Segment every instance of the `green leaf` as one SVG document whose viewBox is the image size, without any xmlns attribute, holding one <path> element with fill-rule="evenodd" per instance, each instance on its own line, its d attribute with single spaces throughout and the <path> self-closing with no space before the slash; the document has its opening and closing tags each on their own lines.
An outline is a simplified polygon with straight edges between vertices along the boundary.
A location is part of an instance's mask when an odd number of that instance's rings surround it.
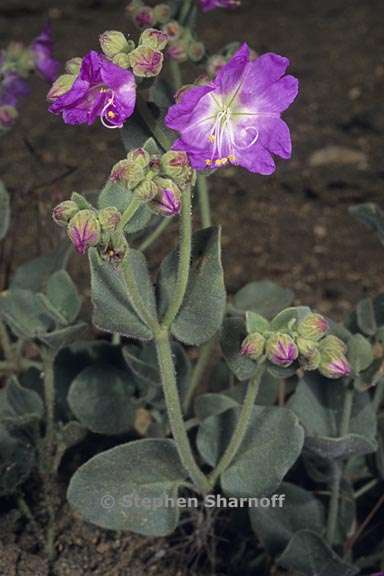
<svg viewBox="0 0 384 576">
<path fill-rule="evenodd" d="M 19 486 L 27 479 L 31 472 L 35 462 L 35 455 L 32 445 L 24 441 L 24 442 L 14 437 L 6 430 L 4 426 L 0 425 L 0 496 L 3 496 L 15 493 Z"/>
<path fill-rule="evenodd" d="M 251 282 L 238 291 L 234 297 L 234 305 L 237 309 L 245 311 L 253 311 L 269 319 L 273 317 L 283 309 L 292 304 L 294 298 L 294 294 L 290 289 L 283 288 L 272 282 L 264 279 L 263 281 Z"/>
<path fill-rule="evenodd" d="M 301 321 L 307 316 L 311 313 L 311 309 L 306 306 L 301 306 L 297 307 L 291 307 L 286 309 L 281 312 L 272 320 L 271 325 L 271 330 L 278 331 L 282 331 L 287 330 L 291 325 L 295 326 L 297 322 Z"/>
<path fill-rule="evenodd" d="M 304 377 L 299 383 L 294 394 L 288 404 L 289 408 L 295 412 L 306 432 L 305 448 L 312 453 L 326 459 L 344 458 L 354 455 L 361 455 L 375 451 L 377 447 L 376 442 L 376 420 L 369 394 L 365 393 L 355 393 L 349 432 L 345 437 L 339 438 L 339 427 L 342 415 L 342 410 L 344 399 L 344 386 L 339 382 L 324 378 L 317 374 L 310 374 L 306 373 Z"/>
<path fill-rule="evenodd" d="M 304 440 L 304 432 L 293 412 L 285 408 L 255 406 L 253 412 L 248 430 L 237 454 L 230 465 L 221 477 L 222 490 L 232 496 L 243 497 L 254 497 L 270 495 L 277 488 L 288 471 L 293 466 L 300 454 Z M 203 421 L 199 429 L 197 439 L 197 445 L 202 456 L 211 466 L 215 466 L 228 444 L 238 421 L 240 408 L 228 410 L 217 416 L 212 416 Z"/>
<path fill-rule="evenodd" d="M 10 200 L 9 195 L 2 181 L 0 179 L 0 240 L 2 240 L 6 235 L 8 231 L 10 223 Z"/>
<path fill-rule="evenodd" d="M 148 327 L 138 316 L 132 307 L 129 299 L 126 285 L 121 270 L 117 269 L 107 262 L 102 260 L 95 249 L 89 249 L 89 256 L 91 271 L 91 278 L 92 300 L 94 307 L 94 314 L 93 319 L 96 326 L 102 330 L 113 333 L 118 333 L 125 336 L 145 340 L 152 340 L 152 332 Z M 137 279 L 146 303 L 153 307 L 153 295 L 148 299 L 148 292 L 154 293 L 146 270 L 141 269 L 142 277 Z M 136 260 L 134 256 L 132 259 L 138 268 L 143 264 L 140 257 Z M 142 279 L 146 285 L 140 284 Z"/>
<path fill-rule="evenodd" d="M 254 312 L 246 312 L 246 322 L 247 332 L 251 334 L 255 332 L 263 333 L 269 329 L 269 322 L 265 318 L 258 314 Z"/>
<path fill-rule="evenodd" d="M 0 293 L 0 316 L 18 338 L 28 338 L 32 339 L 40 335 L 48 332 L 54 328 L 54 321 L 40 301 L 38 297 L 32 292 L 28 290 L 14 289 Z"/>
<path fill-rule="evenodd" d="M 374 336 L 377 330 L 377 325 L 375 316 L 375 312 L 373 302 L 371 298 L 365 298 L 359 302 L 356 309 L 357 321 L 359 327 L 361 331 L 369 336 Z"/>
<path fill-rule="evenodd" d="M 58 350 L 63 347 L 64 347 L 80 338 L 84 333 L 87 328 L 87 324 L 83 322 L 79 322 L 79 323 L 52 331 L 48 333 L 43 333 L 38 336 L 39 340 L 54 350 Z"/>
<path fill-rule="evenodd" d="M 318 534 L 309 530 L 303 530 L 296 533 L 292 538 L 287 547 L 277 560 L 278 565 L 293 571 L 299 575 L 306 576 L 353 576 L 358 574 L 359 570 L 344 562 L 324 541 Z"/>
<path fill-rule="evenodd" d="M 245 324 L 243 320 L 239 318 L 226 318 L 224 321 L 221 333 L 221 339 L 220 341 L 223 354 L 230 370 L 234 373 L 237 379 L 241 381 L 250 379 L 256 370 L 257 366 L 255 362 L 240 354 L 241 345 L 247 334 Z"/>
<path fill-rule="evenodd" d="M 132 192 L 119 183 L 108 180 L 100 194 L 98 200 L 98 205 L 99 209 L 105 208 L 113 206 L 123 213 L 130 203 L 132 198 Z M 138 232 L 147 226 L 154 215 L 144 203 L 136 212 L 129 222 L 125 227 L 125 233 L 132 234 Z"/>
<path fill-rule="evenodd" d="M 58 249 L 48 255 L 41 256 L 25 263 L 18 267 L 10 282 L 10 289 L 16 288 L 28 290 L 35 292 L 45 292 L 48 279 L 54 273 L 66 267 L 71 248 L 65 243 L 60 243 Z"/>
<path fill-rule="evenodd" d="M 51 275 L 48 281 L 47 288 L 47 297 L 52 305 L 68 323 L 73 322 L 77 317 L 80 311 L 81 305 L 81 301 L 76 287 L 71 278 L 65 270 L 60 270 Z"/>
<path fill-rule="evenodd" d="M 68 394 L 68 403 L 73 413 L 82 425 L 93 432 L 108 435 L 121 434 L 130 430 L 134 423 L 136 406 L 129 401 L 134 392 L 134 387 L 127 374 L 111 366 L 99 364 L 85 368 L 73 381 Z"/>
<path fill-rule="evenodd" d="M 357 374 L 367 369 L 374 360 L 372 347 L 369 341 L 365 337 L 360 334 L 355 334 L 349 338 L 348 343 L 348 358 L 354 372 Z"/>
<path fill-rule="evenodd" d="M 226 299 L 223 271 L 221 260 L 221 232 L 219 228 L 210 227 L 193 234 L 191 270 L 188 286 L 182 307 L 171 328 L 172 333 L 178 340 L 191 345 L 200 345 L 210 339 L 218 330 L 222 323 L 225 311 Z M 160 272 L 160 302 L 162 313 L 166 310 L 174 295 L 177 283 L 177 270 L 179 247 L 163 260 Z"/>
<path fill-rule="evenodd" d="M 264 508 L 262 507 L 250 508 L 249 512 L 251 524 L 254 531 L 261 543 L 271 555 L 276 555 L 282 552 L 296 532 L 301 530 L 308 529 L 321 534 L 324 527 L 324 510 L 320 501 L 310 492 L 298 486 L 289 483 L 283 482 L 279 488 L 279 493 L 285 497 L 282 506 L 270 507 Z"/>
<path fill-rule="evenodd" d="M 76 192 L 71 193 L 71 200 L 77 204 L 80 210 L 88 209 L 90 210 L 94 210 L 93 204 L 89 202 L 83 195 Z"/>
<path fill-rule="evenodd" d="M 177 506 L 166 506 L 166 499 L 176 499 L 180 488 L 188 476 L 180 461 L 175 444 L 172 440 L 158 439 L 148 439 L 128 443 L 99 454 L 80 467 L 71 479 L 68 491 L 68 500 L 75 510 L 87 521 L 109 530 L 128 530 L 147 536 L 164 536 L 174 532 L 179 520 L 179 510 Z"/>
<path fill-rule="evenodd" d="M 20 385 L 16 377 L 12 377 L 8 381 L 6 386 L 0 390 L 0 419 L 4 424 L 4 421 L 9 420 L 16 424 L 18 422 L 22 423 L 29 420 L 41 420 L 44 414 L 44 405 L 39 395 L 34 391 L 26 388 Z"/>
</svg>

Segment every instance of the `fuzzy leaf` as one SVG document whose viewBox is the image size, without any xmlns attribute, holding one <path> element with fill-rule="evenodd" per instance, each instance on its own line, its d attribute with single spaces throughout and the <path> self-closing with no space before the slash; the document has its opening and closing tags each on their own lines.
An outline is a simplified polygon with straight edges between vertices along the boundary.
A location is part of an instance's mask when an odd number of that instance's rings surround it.
<svg viewBox="0 0 384 576">
<path fill-rule="evenodd" d="M 292 304 L 294 298 L 294 294 L 290 289 L 283 288 L 272 282 L 264 279 L 263 281 L 251 282 L 238 291 L 234 297 L 234 306 L 238 309 L 244 311 L 253 311 L 269 319 L 273 318 L 279 312 Z"/>
<path fill-rule="evenodd" d="M 250 379 L 256 370 L 257 366 L 255 362 L 248 358 L 240 354 L 241 345 L 247 334 L 244 321 L 240 318 L 226 318 L 223 324 L 220 341 L 223 354 L 230 369 L 240 381 L 246 380 Z"/>
<path fill-rule="evenodd" d="M 121 445 L 95 456 L 78 469 L 71 480 L 68 491 L 68 500 L 75 510 L 87 521 L 110 530 L 129 530 L 147 536 L 164 536 L 173 532 L 177 526 L 179 518 L 179 509 L 173 506 L 159 505 L 150 505 L 154 498 L 177 498 L 178 490 L 182 486 L 188 475 L 180 461 L 175 444 L 171 439 L 148 439 L 136 441 Z M 144 504 L 143 498 L 151 499 L 148 506 Z M 138 503 L 129 499 L 137 496 Z"/>
<path fill-rule="evenodd" d="M 66 267 L 71 248 L 65 243 L 60 243 L 59 248 L 50 254 L 38 257 L 25 263 L 18 267 L 10 282 L 10 289 L 18 288 L 38 292 L 40 291 L 45 292 L 47 283 L 50 276 L 56 272 Z"/>
<path fill-rule="evenodd" d="M 119 183 L 108 180 L 104 187 L 100 193 L 98 201 L 99 209 L 110 207 L 112 206 L 117 208 L 120 212 L 124 212 L 132 198 L 132 192 Z M 132 234 L 138 232 L 147 226 L 154 215 L 144 203 L 137 211 L 125 227 L 125 233 Z"/>
</svg>

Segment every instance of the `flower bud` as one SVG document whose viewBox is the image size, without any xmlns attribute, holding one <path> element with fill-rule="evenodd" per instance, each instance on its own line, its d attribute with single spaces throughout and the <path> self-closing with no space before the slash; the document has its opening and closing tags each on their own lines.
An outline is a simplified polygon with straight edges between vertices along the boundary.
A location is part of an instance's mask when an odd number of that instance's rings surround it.
<svg viewBox="0 0 384 576">
<path fill-rule="evenodd" d="M 122 184 L 127 188 L 132 190 L 144 179 L 145 175 L 143 168 L 137 163 L 134 163 L 127 159 L 120 161 L 113 166 L 110 177 L 111 181 L 118 182 Z"/>
<path fill-rule="evenodd" d="M 186 46 L 183 40 L 176 40 L 169 45 L 167 49 L 167 54 L 171 59 L 176 61 L 180 63 L 186 62 L 188 59 L 188 55 L 187 51 Z"/>
<path fill-rule="evenodd" d="M 160 3 L 154 7 L 154 16 L 156 20 L 157 23 L 164 24 L 168 22 L 171 16 L 171 9 L 169 5 L 164 3 Z"/>
<path fill-rule="evenodd" d="M 47 95 L 47 100 L 53 101 L 64 94 L 70 90 L 76 78 L 76 76 L 72 74 L 65 74 L 58 77 L 52 85 Z"/>
<path fill-rule="evenodd" d="M 314 349 L 311 353 L 306 356 L 304 356 L 300 357 L 300 362 L 304 370 L 309 371 L 317 370 L 319 367 L 321 360 L 321 355 L 318 349 Z"/>
<path fill-rule="evenodd" d="M 297 325 L 297 331 L 299 335 L 305 338 L 317 341 L 321 339 L 325 335 L 329 329 L 329 324 L 327 320 L 322 316 L 318 314 L 310 314 Z"/>
<path fill-rule="evenodd" d="M 333 354 L 338 355 L 345 354 L 347 350 L 347 346 L 342 340 L 337 337 L 333 335 L 327 335 L 319 344 L 319 349 L 322 355 L 325 354 Z"/>
<path fill-rule="evenodd" d="M 255 361 L 259 359 L 263 355 L 266 341 L 264 336 L 257 332 L 255 332 L 246 337 L 242 343 L 240 353 L 242 356 L 246 356 Z"/>
<path fill-rule="evenodd" d="M 168 22 L 162 29 L 167 35 L 169 41 L 174 41 L 180 39 L 184 31 L 184 28 L 175 20 L 171 20 L 173 21 Z"/>
<path fill-rule="evenodd" d="M 312 355 L 317 349 L 317 344 L 315 341 L 300 337 L 298 337 L 296 341 L 297 346 L 300 354 L 304 356 L 304 357 L 308 357 Z"/>
<path fill-rule="evenodd" d="M 163 63 L 163 56 L 162 52 L 153 49 L 146 46 L 139 46 L 129 54 L 129 61 L 135 76 L 147 78 L 157 76 L 161 71 Z"/>
<path fill-rule="evenodd" d="M 142 1 L 143 0 L 131 0 L 128 5 L 127 4 L 126 11 L 129 13 L 127 14 L 132 14 L 140 8 L 142 8 L 144 5 Z"/>
<path fill-rule="evenodd" d="M 125 53 L 119 53 L 112 58 L 113 63 L 117 65 L 122 68 L 126 69 L 130 68 L 130 61 L 129 54 Z"/>
<path fill-rule="evenodd" d="M 144 202 L 148 202 L 154 199 L 158 192 L 158 187 L 154 181 L 150 178 L 146 178 L 135 188 L 135 194 L 138 198 Z"/>
<path fill-rule="evenodd" d="M 150 154 L 143 148 L 136 148 L 138 149 L 131 150 L 127 155 L 127 160 L 130 162 L 135 163 L 144 169 L 145 168 L 149 165 L 151 158 Z"/>
<path fill-rule="evenodd" d="M 321 374 L 328 378 L 334 379 L 341 378 L 347 376 L 351 373 L 351 367 L 349 363 L 344 354 L 326 353 L 328 354 L 321 354 L 321 361 L 319 366 L 319 370 Z"/>
<path fill-rule="evenodd" d="M 102 33 L 99 38 L 100 45 L 103 52 L 107 57 L 112 58 L 118 54 L 127 51 L 128 47 L 128 43 L 126 37 L 122 32 L 114 30 L 110 30 Z"/>
<path fill-rule="evenodd" d="M 55 223 L 62 226 L 66 226 L 73 217 L 79 212 L 79 208 L 76 202 L 70 200 L 66 200 L 57 205 L 53 210 L 52 215 L 53 219 Z"/>
<path fill-rule="evenodd" d="M 276 333 L 269 338 L 267 342 L 266 349 L 268 359 L 274 364 L 285 367 L 289 366 L 297 359 L 299 352 L 294 340 L 288 334 Z"/>
<path fill-rule="evenodd" d="M 109 236 L 108 241 L 104 246 L 100 248 L 100 254 L 103 259 L 115 265 L 120 263 L 123 259 L 128 249 L 128 244 L 125 238 L 124 233 L 116 231 Z"/>
<path fill-rule="evenodd" d="M 140 45 L 142 45 L 155 50 L 163 50 L 166 46 L 168 42 L 168 35 L 164 32 L 153 28 L 149 28 L 144 30 L 140 37 Z"/>
<path fill-rule="evenodd" d="M 196 177 L 196 173 L 192 168 L 189 162 L 187 153 L 183 151 L 170 150 L 161 157 L 161 168 L 163 172 L 177 183 L 182 188 L 189 184 L 193 185 Z"/>
<path fill-rule="evenodd" d="M 117 227 L 121 220 L 121 213 L 114 207 L 107 207 L 98 211 L 98 218 L 101 228 L 101 232 L 110 232 L 114 231 Z"/>
<path fill-rule="evenodd" d="M 70 239 L 74 245 L 76 250 L 79 254 L 84 255 L 89 247 L 99 244 L 101 231 L 99 222 L 96 214 L 93 210 L 85 209 L 80 211 L 71 218 L 68 227 L 67 232 Z"/>
<path fill-rule="evenodd" d="M 6 105 L 4 106 L 0 106 L 0 131 L 1 129 L 5 130 L 10 128 L 14 123 L 18 115 L 18 113 L 15 107 Z"/>
<path fill-rule="evenodd" d="M 189 45 L 188 50 L 188 55 L 191 61 L 194 62 L 200 62 L 203 58 L 205 54 L 205 47 L 203 43 L 201 42 L 196 41 L 192 41 Z"/>
<path fill-rule="evenodd" d="M 79 74 L 82 62 L 82 58 L 80 57 L 74 57 L 66 62 L 65 66 L 65 70 L 68 74 L 72 74 L 77 75 Z"/>
<path fill-rule="evenodd" d="M 226 63 L 226 58 L 222 55 L 212 55 L 208 60 L 207 67 L 207 71 L 210 77 L 215 77 L 217 74 Z"/>
<path fill-rule="evenodd" d="M 139 8 L 133 12 L 132 17 L 133 23 L 140 29 L 151 27 L 155 24 L 155 18 L 154 13 L 152 8 L 147 6 L 142 6 L 144 7 Z"/>
<path fill-rule="evenodd" d="M 156 177 L 155 180 L 157 187 L 157 193 L 150 205 L 151 209 L 156 213 L 163 216 L 173 216 L 178 215 L 181 211 L 181 192 L 177 185 L 172 180 L 158 177 Z"/>
</svg>

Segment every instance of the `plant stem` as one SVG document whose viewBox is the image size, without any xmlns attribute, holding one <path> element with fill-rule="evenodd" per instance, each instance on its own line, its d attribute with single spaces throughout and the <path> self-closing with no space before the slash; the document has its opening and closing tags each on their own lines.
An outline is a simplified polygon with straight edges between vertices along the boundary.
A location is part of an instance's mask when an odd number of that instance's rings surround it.
<svg viewBox="0 0 384 576">
<path fill-rule="evenodd" d="M 183 3 L 180 13 L 179 20 L 180 24 L 184 24 L 187 18 L 191 8 L 192 2 L 192 0 L 184 0 Z"/>
<path fill-rule="evenodd" d="M 331 467 L 332 471 L 331 496 L 328 514 L 327 531 L 327 541 L 332 546 L 335 538 L 339 509 L 340 493 L 340 489 L 343 472 L 343 466 L 341 462 L 333 461 Z M 343 409 L 340 426 L 340 437 L 344 437 L 348 433 L 353 405 L 354 393 L 353 385 L 348 385 L 345 390 Z"/>
<path fill-rule="evenodd" d="M 156 318 L 154 318 L 148 310 L 142 298 L 141 293 L 136 280 L 133 269 L 126 258 L 122 265 L 122 271 L 130 300 L 133 307 L 143 322 L 151 329 L 154 334 L 159 330 L 160 326 Z"/>
<path fill-rule="evenodd" d="M 188 413 L 195 392 L 200 383 L 202 377 L 210 359 L 213 350 L 216 344 L 216 335 L 203 345 L 200 351 L 200 355 L 195 365 L 192 375 L 191 382 L 184 401 L 184 412 Z"/>
<path fill-rule="evenodd" d="M 150 247 L 157 239 L 169 225 L 172 221 L 172 218 L 164 217 L 158 226 L 154 229 L 152 233 L 147 236 L 138 247 L 138 250 L 144 251 Z"/>
<path fill-rule="evenodd" d="M 181 461 L 189 473 L 192 480 L 196 486 L 203 493 L 210 491 L 210 485 L 206 477 L 196 463 L 185 427 L 178 389 L 171 348 L 168 331 L 164 330 L 156 336 L 156 346 L 168 416 L 173 436 L 176 442 L 178 451 Z"/>
<path fill-rule="evenodd" d="M 378 381 L 376 385 L 376 386 L 373 399 L 373 406 L 376 412 L 377 411 L 378 411 L 380 407 L 382 401 L 384 397 L 384 376 L 381 376 Z"/>
<path fill-rule="evenodd" d="M 18 494 L 16 498 L 18 507 L 20 511 L 30 523 L 34 531 L 37 538 L 41 544 L 45 544 L 39 527 L 27 502 L 21 494 Z"/>
<path fill-rule="evenodd" d="M 155 138 L 165 151 L 171 147 L 171 143 L 168 137 L 163 131 L 158 123 L 152 114 L 148 106 L 146 101 L 141 97 L 143 96 L 138 96 L 137 101 L 137 108 L 143 120 Z"/>
<path fill-rule="evenodd" d="M 209 192 L 208 182 L 207 177 L 203 174 L 199 172 L 197 179 L 198 194 L 200 210 L 202 227 L 205 228 L 209 227 L 212 225 L 210 209 Z"/>
<path fill-rule="evenodd" d="M 133 196 L 128 206 L 124 212 L 121 219 L 120 223 L 120 227 L 123 232 L 125 228 L 125 227 L 131 219 L 142 204 L 142 202 L 137 196 Z"/>
<path fill-rule="evenodd" d="M 236 455 L 243 441 L 248 429 L 260 384 L 265 368 L 264 363 L 260 363 L 254 375 L 249 383 L 245 398 L 239 416 L 236 428 L 230 442 L 216 467 L 211 473 L 209 478 L 213 486 L 214 485 L 223 472 L 229 467 Z"/>
<path fill-rule="evenodd" d="M 48 464 L 51 461 L 54 450 L 55 440 L 55 423 L 54 419 L 55 403 L 54 374 L 54 362 L 55 354 L 50 348 L 43 348 L 41 354 L 42 354 L 44 375 L 44 389 L 46 413 L 46 444 L 48 457 L 47 460 Z"/>
<path fill-rule="evenodd" d="M 359 498 L 368 492 L 373 488 L 379 483 L 379 479 L 372 479 L 372 480 L 368 482 L 358 490 L 354 493 L 354 496 L 355 500 Z"/>
<path fill-rule="evenodd" d="M 177 283 L 173 297 L 166 313 L 162 324 L 165 328 L 169 328 L 173 322 L 179 311 L 184 299 L 188 284 L 191 260 L 191 247 L 192 229 L 191 206 L 191 190 L 189 186 L 182 191 L 182 202 L 180 242 L 180 248 L 177 279 Z"/>
<path fill-rule="evenodd" d="M 171 75 L 172 81 L 173 86 L 176 93 L 179 89 L 180 89 L 183 83 L 181 71 L 180 66 L 178 62 L 172 59 L 169 59 L 169 70 Z"/>
<path fill-rule="evenodd" d="M 6 360 L 12 363 L 14 363 L 14 356 L 11 342 L 6 326 L 2 320 L 0 318 L 0 343 L 3 350 L 4 356 Z"/>
</svg>

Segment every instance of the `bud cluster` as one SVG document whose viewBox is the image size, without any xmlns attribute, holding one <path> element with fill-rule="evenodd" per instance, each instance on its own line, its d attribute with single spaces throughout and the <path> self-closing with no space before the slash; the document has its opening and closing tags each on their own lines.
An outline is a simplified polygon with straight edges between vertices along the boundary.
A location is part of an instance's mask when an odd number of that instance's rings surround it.
<svg viewBox="0 0 384 576">
<path fill-rule="evenodd" d="M 297 322 L 293 321 L 286 330 L 273 331 L 270 325 L 264 318 L 259 331 L 250 333 L 241 344 L 241 355 L 256 361 L 265 356 L 272 364 L 283 367 L 290 367 L 297 359 L 304 370 L 317 370 L 328 378 L 340 378 L 350 374 L 351 368 L 346 357 L 347 347 L 344 342 L 335 336 L 327 334 L 329 330 L 329 324 L 323 316 L 312 312 L 302 320 Z"/>
<path fill-rule="evenodd" d="M 210 79 L 214 78 L 217 74 L 223 67 L 233 56 L 240 47 L 242 45 L 238 42 L 232 42 L 224 47 L 220 52 L 212 55 L 207 59 L 206 66 L 206 70 L 207 74 Z M 250 59 L 253 60 L 257 58 L 258 54 L 254 50 L 250 50 Z"/>
<path fill-rule="evenodd" d="M 80 207 L 75 194 L 71 200 L 64 201 L 55 207 L 52 215 L 54 220 L 57 224 L 66 228 L 68 236 L 79 254 L 84 255 L 90 247 L 97 246 L 102 257 L 107 260 L 117 263 L 121 261 L 127 249 L 127 243 L 123 233 L 120 229 L 121 214 L 116 208 L 112 207 L 96 210 L 90 207 L 86 208 Z"/>
<path fill-rule="evenodd" d="M 5 49 L 1 51 L 0 60 L 0 73 L 4 75 L 11 73 L 15 73 L 24 78 L 26 78 L 34 69 L 34 60 L 33 55 L 29 47 L 25 47 L 21 42 L 11 42 Z"/>
<path fill-rule="evenodd" d="M 131 0 L 127 7 L 127 12 L 135 26 L 141 30 L 155 26 L 160 26 L 168 22 L 172 16 L 172 11 L 168 3 L 160 3 L 153 7 L 147 5 L 141 0 Z"/>
<path fill-rule="evenodd" d="M 143 148 L 139 148 L 128 153 L 126 158 L 118 162 L 112 169 L 110 178 L 113 182 L 118 182 L 131 191 L 143 202 L 147 203 L 150 208 L 156 213 L 165 216 L 173 216 L 179 214 L 181 210 L 181 204 L 182 190 L 189 186 L 193 186 L 196 179 L 196 174 L 189 164 L 187 153 L 180 151 L 169 151 L 162 155 L 151 154 Z"/>
</svg>

